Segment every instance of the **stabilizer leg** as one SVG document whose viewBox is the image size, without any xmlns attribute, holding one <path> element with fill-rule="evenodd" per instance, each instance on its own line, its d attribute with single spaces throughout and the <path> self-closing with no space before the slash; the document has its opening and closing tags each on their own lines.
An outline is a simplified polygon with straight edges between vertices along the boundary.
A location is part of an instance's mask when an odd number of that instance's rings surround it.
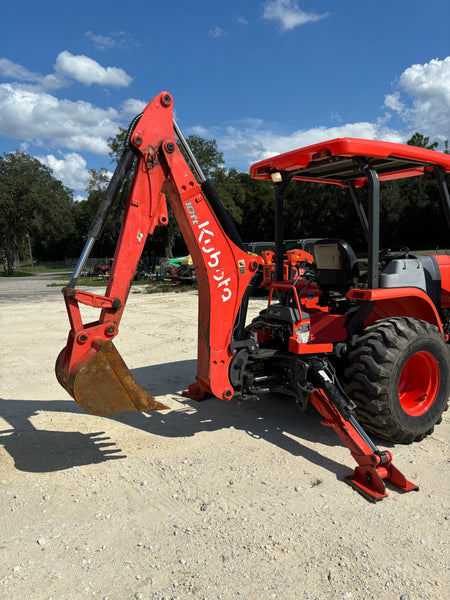
<svg viewBox="0 0 450 600">
<path fill-rule="evenodd" d="M 387 497 L 385 481 L 389 481 L 392 485 L 405 492 L 420 489 L 416 485 L 407 480 L 404 476 L 392 463 L 392 454 L 387 451 L 380 451 L 353 416 L 351 403 L 334 383 L 322 367 L 315 370 L 317 388 L 311 395 L 311 402 L 324 418 L 322 424 L 332 427 L 347 447 L 358 464 L 352 475 L 347 476 L 344 480 L 368 500 L 375 502 Z"/>
</svg>

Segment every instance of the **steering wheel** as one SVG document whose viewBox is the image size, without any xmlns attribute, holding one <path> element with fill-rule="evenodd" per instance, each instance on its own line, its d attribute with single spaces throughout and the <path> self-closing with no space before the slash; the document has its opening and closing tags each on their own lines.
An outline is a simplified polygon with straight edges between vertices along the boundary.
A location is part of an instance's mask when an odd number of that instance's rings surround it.
<svg viewBox="0 0 450 600">
<path fill-rule="evenodd" d="M 379 261 L 389 261 L 405 257 L 410 251 L 409 247 L 403 246 L 393 246 L 395 247 L 384 248 L 379 251 Z"/>
</svg>

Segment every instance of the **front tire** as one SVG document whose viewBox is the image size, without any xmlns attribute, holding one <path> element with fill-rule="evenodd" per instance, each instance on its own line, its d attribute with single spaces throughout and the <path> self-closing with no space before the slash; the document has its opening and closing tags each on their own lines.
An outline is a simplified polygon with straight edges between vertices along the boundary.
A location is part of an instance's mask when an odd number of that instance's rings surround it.
<svg viewBox="0 0 450 600">
<path fill-rule="evenodd" d="M 447 409 L 450 392 L 450 356 L 444 337 L 435 326 L 423 321 L 407 317 L 396 317 L 379 321 L 367 328 L 364 334 L 357 340 L 354 348 L 349 354 L 350 365 L 345 371 L 346 393 L 355 402 L 357 418 L 367 431 L 389 441 L 406 444 L 420 440 L 432 433 L 435 425 L 441 421 L 443 412 Z"/>
</svg>

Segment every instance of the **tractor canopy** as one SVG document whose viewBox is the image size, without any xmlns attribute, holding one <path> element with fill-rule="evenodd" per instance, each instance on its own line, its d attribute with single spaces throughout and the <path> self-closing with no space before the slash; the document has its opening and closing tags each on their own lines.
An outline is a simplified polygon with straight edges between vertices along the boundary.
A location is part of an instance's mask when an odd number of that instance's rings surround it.
<svg viewBox="0 0 450 600">
<path fill-rule="evenodd" d="M 338 138 L 288 152 L 257 162 L 251 166 L 250 173 L 253 178 L 272 181 L 275 185 L 275 221 L 276 271 L 278 279 L 282 279 L 283 236 L 283 198 L 286 187 L 293 180 L 335 184 L 348 188 L 368 243 L 368 283 L 370 288 L 375 289 L 379 287 L 379 276 L 380 182 L 422 175 L 433 177 L 437 181 L 444 211 L 450 228 L 450 198 L 444 174 L 450 173 L 450 155 L 410 145 L 354 138 Z M 368 210 L 366 214 L 356 190 L 368 184 Z"/>
<path fill-rule="evenodd" d="M 291 151 L 257 162 L 250 167 L 250 175 L 256 179 L 272 179 L 274 173 L 287 173 L 291 179 L 337 184 L 347 187 L 350 181 L 357 187 L 363 186 L 367 181 L 365 170 L 368 167 L 376 172 L 380 181 L 423 175 L 426 170 L 439 167 L 450 173 L 450 155 L 410 145 L 353 138 L 338 138 Z"/>
</svg>

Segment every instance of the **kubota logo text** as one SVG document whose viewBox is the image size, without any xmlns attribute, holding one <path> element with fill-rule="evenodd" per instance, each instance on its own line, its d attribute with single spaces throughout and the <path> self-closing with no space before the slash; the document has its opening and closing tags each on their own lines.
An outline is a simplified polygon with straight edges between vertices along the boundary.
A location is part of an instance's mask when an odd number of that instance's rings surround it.
<svg viewBox="0 0 450 600">
<path fill-rule="evenodd" d="M 190 201 L 185 203 L 185 206 L 193 224 L 199 228 L 198 241 L 202 252 L 206 257 L 207 266 L 215 270 L 213 278 L 217 283 L 217 287 L 221 292 L 221 298 L 223 302 L 227 302 L 231 298 L 232 293 L 229 287 L 232 278 L 226 278 L 223 270 L 220 266 L 219 258 L 221 254 L 221 250 L 216 250 L 213 244 L 214 232 L 209 229 L 210 225 L 208 220 L 200 224 L 195 209 Z"/>
</svg>

